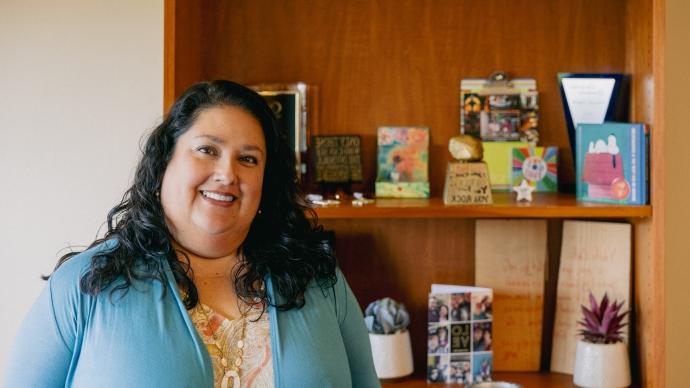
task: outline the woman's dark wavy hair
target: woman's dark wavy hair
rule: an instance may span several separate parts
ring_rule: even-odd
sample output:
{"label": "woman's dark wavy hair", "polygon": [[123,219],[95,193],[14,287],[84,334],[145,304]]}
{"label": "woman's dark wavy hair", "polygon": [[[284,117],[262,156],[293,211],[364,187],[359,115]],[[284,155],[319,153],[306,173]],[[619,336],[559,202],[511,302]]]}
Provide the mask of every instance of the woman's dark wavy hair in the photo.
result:
{"label": "woman's dark wavy hair", "polygon": [[[223,80],[194,84],[176,101],[163,121],[148,137],[132,185],[126,192],[121,202],[109,211],[107,218],[107,232],[91,244],[88,249],[110,240],[118,241],[111,250],[105,249],[94,255],[90,267],[80,280],[81,291],[95,295],[112,285],[111,295],[117,291],[126,293],[135,280],[165,280],[162,258],[167,259],[179,287],[184,291],[184,303],[188,309],[198,304],[198,293],[193,281],[188,259],[179,260],[157,194],[160,189],[164,173],[180,136],[185,133],[205,109],[221,106],[236,106],[253,115],[262,127],[266,143],[267,153],[259,215],[252,221],[248,235],[242,245],[239,264],[235,269],[235,289],[238,296],[246,301],[258,298],[283,310],[302,307],[304,303],[304,292],[310,281],[316,280],[323,289],[334,286],[336,262],[332,250],[322,239],[315,212],[304,201],[297,184],[294,153],[274,121],[272,112],[262,97],[255,92],[239,84]],[[265,275],[270,275],[275,289],[286,301],[280,304],[270,300],[265,289],[261,285]],[[70,252],[60,258],[56,268],[80,252]]]}

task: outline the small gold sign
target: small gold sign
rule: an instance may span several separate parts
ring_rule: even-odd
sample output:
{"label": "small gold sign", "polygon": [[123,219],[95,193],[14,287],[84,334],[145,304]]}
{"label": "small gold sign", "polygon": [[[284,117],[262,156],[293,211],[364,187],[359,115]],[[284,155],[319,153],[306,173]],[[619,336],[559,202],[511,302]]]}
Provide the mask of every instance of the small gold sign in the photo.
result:
{"label": "small gold sign", "polygon": [[313,136],[312,139],[315,174],[315,181],[321,183],[345,183],[362,181],[361,148],[361,141],[360,136]]}
{"label": "small gold sign", "polygon": [[450,162],[447,167],[446,180],[444,190],[444,203],[447,205],[484,205],[493,203],[489,178],[488,165],[483,162],[474,162],[470,163],[460,162]]}

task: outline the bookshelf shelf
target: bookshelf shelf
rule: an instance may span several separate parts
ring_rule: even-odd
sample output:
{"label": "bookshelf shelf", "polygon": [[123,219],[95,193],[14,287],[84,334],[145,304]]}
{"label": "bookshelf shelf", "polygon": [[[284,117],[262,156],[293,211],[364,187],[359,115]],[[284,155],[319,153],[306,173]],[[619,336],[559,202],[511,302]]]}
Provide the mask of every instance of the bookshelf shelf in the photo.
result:
{"label": "bookshelf shelf", "polygon": [[538,193],[533,195],[534,202],[516,202],[514,193],[500,192],[493,192],[494,205],[468,206],[445,206],[441,198],[419,199],[378,199],[375,203],[359,207],[352,206],[349,201],[337,206],[315,208],[319,219],[378,218],[643,218],[652,216],[652,206],[628,206],[578,202],[573,195],[564,194]]}
{"label": "bookshelf shelf", "polygon": [[[573,383],[573,377],[570,375],[555,373],[519,372],[494,372],[494,381],[502,381],[516,383],[526,387],[538,387],[565,388],[576,387]],[[458,387],[458,384],[451,384],[427,383],[424,375],[415,373],[412,377],[395,380],[383,381],[382,388],[395,388],[448,387]]]}

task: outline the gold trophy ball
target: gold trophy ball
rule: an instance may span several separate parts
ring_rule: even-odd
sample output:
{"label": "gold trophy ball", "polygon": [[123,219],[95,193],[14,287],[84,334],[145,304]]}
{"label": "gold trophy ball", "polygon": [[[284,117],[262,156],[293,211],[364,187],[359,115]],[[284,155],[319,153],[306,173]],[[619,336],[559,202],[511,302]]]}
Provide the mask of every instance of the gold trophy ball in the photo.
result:
{"label": "gold trophy ball", "polygon": [[460,135],[451,138],[449,142],[449,150],[452,156],[459,161],[470,162],[481,161],[483,157],[483,149],[481,141],[475,137],[470,135]]}

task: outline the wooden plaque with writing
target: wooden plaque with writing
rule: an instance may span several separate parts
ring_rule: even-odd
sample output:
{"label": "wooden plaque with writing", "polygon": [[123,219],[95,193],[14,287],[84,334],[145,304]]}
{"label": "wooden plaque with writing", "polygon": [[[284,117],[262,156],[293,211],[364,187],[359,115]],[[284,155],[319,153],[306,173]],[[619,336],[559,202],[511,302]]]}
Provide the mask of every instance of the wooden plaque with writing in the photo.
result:
{"label": "wooden plaque with writing", "polygon": [[481,162],[475,162],[471,163],[461,162],[450,162],[447,167],[446,180],[444,188],[444,203],[447,205],[465,205],[492,204],[492,196],[487,163]]}
{"label": "wooden plaque with writing", "polygon": [[361,147],[361,140],[359,136],[312,136],[312,144],[314,160],[315,181],[321,183],[340,183],[357,182],[362,180]]}
{"label": "wooden plaque with writing", "polygon": [[477,286],[492,288],[494,292],[494,319],[493,323],[494,367],[496,371],[539,371],[540,367],[545,271],[547,252],[547,224],[545,220],[478,220],[476,224],[475,259],[475,282]]}
{"label": "wooden plaque with writing", "polygon": [[[606,292],[610,298],[625,302],[623,309],[629,308],[631,292],[630,288],[631,266],[631,237],[632,229],[630,224],[620,223],[577,221],[565,221],[563,225],[563,234],[558,282],[551,365],[551,371],[572,374],[577,342],[579,338],[577,321],[581,319],[581,305],[590,306],[588,297],[590,290],[599,301]],[[627,343],[628,325],[624,329],[624,335]]]}

